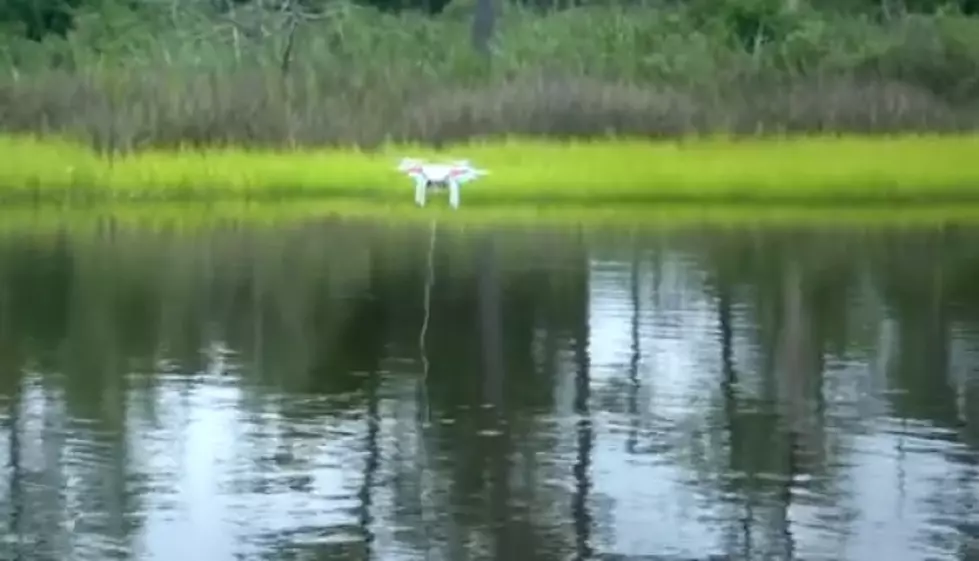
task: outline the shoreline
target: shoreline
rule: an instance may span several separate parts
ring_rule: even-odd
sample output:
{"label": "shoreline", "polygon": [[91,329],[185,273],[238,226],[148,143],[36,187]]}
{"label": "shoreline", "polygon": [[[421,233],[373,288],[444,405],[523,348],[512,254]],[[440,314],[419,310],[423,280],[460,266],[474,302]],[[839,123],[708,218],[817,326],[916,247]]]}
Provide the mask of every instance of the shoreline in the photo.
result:
{"label": "shoreline", "polygon": [[790,205],[671,204],[607,207],[566,207],[548,208],[517,206],[453,210],[444,207],[421,213],[411,203],[379,206],[363,202],[285,202],[268,204],[227,201],[214,203],[104,203],[81,207],[0,207],[0,236],[42,231],[88,231],[92,233],[115,231],[119,228],[142,230],[189,231],[228,226],[273,227],[310,221],[331,220],[369,222],[388,227],[433,227],[468,230],[501,228],[570,227],[592,230],[635,232],[640,231],[666,231],[708,227],[719,229],[755,228],[794,229],[848,228],[863,230],[941,229],[949,227],[979,227],[979,205],[942,205],[896,208],[890,205],[817,207]]}
{"label": "shoreline", "polygon": [[[418,144],[388,145],[374,151],[355,148],[302,148],[267,150],[249,148],[153,149],[106,157],[82,144],[61,139],[21,135],[0,135],[0,152],[6,156],[0,171],[0,204],[53,204],[73,206],[119,202],[207,202],[230,201],[270,202],[300,199],[312,201],[365,202],[381,205],[411,203],[413,183],[395,170],[399,158],[409,156],[436,159],[468,159],[491,174],[463,186],[462,207],[597,205],[605,206],[692,203],[771,205],[776,204],[836,205],[849,204],[929,205],[951,203],[979,203],[979,132],[888,135],[800,135],[745,138],[717,136],[649,140],[612,138],[558,141],[530,137],[477,140],[452,145],[440,150]],[[437,196],[421,211],[447,206],[444,197]]]}

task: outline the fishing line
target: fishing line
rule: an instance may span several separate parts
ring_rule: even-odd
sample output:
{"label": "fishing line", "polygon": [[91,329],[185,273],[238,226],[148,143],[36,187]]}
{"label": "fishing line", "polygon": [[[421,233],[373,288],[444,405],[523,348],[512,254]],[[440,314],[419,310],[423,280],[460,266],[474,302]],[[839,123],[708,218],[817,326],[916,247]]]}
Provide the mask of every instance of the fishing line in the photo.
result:
{"label": "fishing line", "polygon": [[430,236],[427,257],[426,280],[424,292],[423,317],[423,321],[419,336],[419,346],[420,356],[422,363],[422,375],[421,379],[422,385],[425,395],[425,421],[429,420],[427,404],[427,381],[430,365],[427,355],[426,343],[427,335],[431,314],[431,295],[435,280],[434,269],[434,256],[436,241],[437,225],[437,221],[432,221],[430,227]]}
{"label": "fishing line", "polygon": [[433,220],[430,225],[430,235],[427,255],[426,278],[424,293],[423,320],[419,336],[419,350],[422,363],[422,371],[420,381],[419,412],[422,418],[418,433],[418,459],[421,466],[420,472],[418,505],[424,533],[425,551],[425,559],[429,559],[431,550],[430,532],[430,525],[426,518],[426,509],[424,503],[426,476],[430,471],[426,469],[427,451],[425,445],[425,430],[430,424],[430,409],[428,405],[427,381],[430,364],[427,355],[426,342],[428,328],[431,316],[431,294],[435,282],[434,267],[434,257],[437,229],[437,221]]}

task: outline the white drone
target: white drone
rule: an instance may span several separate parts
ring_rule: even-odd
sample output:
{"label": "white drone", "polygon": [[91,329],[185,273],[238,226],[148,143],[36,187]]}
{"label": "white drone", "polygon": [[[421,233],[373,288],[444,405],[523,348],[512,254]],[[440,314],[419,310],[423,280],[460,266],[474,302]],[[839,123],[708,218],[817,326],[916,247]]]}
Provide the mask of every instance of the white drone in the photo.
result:
{"label": "white drone", "polygon": [[487,171],[473,168],[468,160],[462,160],[445,163],[427,163],[422,160],[414,158],[403,158],[397,169],[406,174],[415,181],[415,201],[418,206],[425,206],[428,190],[448,190],[450,206],[455,209],[460,205],[460,188],[462,184],[487,174]]}

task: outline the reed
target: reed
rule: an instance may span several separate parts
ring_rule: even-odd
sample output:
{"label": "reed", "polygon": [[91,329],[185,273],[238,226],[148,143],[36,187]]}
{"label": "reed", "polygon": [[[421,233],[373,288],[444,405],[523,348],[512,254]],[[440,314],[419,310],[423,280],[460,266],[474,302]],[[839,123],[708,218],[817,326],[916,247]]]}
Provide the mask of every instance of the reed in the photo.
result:
{"label": "reed", "polygon": [[[944,203],[979,200],[979,135],[917,135],[888,137],[824,136],[738,140],[716,137],[657,142],[631,139],[556,142],[515,138],[470,141],[438,150],[418,145],[387,145],[372,151],[355,148],[270,150],[231,148],[149,150],[114,156],[102,155],[71,141],[9,136],[0,138],[0,151],[6,160],[0,170],[0,201],[70,204],[119,201],[266,201],[299,198],[368,201],[375,205],[407,203],[411,200],[411,182],[394,170],[399,157],[409,155],[430,158],[468,158],[492,174],[464,187],[462,206],[660,203],[666,202],[819,203],[885,202]],[[432,205],[445,205],[441,199],[433,198]]]}
{"label": "reed", "polygon": [[[389,139],[439,144],[505,134],[563,139],[615,135],[674,137],[692,134],[831,131],[849,133],[948,132],[979,127],[979,19],[951,12],[882,17],[879,2],[865,2],[868,11],[837,10],[848,2],[797,2],[805,8],[785,13],[782,0],[699,2],[586,2],[587,6],[564,10],[528,9],[503,1],[491,61],[474,54],[469,38],[473,0],[453,0],[446,12],[429,18],[412,10],[396,15],[342,0],[330,1],[324,14],[293,28],[290,14],[259,7],[282,2],[111,2],[117,9],[102,9],[107,2],[87,2],[70,34],[37,42],[0,33],[0,132],[65,135],[104,150],[226,145],[260,147],[352,145],[376,147]],[[293,47],[287,72],[282,63],[286,45]],[[214,7],[236,5],[233,14]]]}
{"label": "reed", "polygon": [[545,207],[511,205],[463,209],[457,212],[442,208],[422,213],[409,204],[373,205],[361,201],[319,202],[298,201],[268,204],[228,201],[211,204],[160,203],[149,205],[115,203],[82,208],[63,208],[20,206],[0,210],[0,236],[61,232],[94,233],[121,228],[171,232],[212,230],[228,227],[275,228],[285,224],[295,225],[307,222],[334,221],[366,222],[397,227],[411,225],[456,230],[480,230],[485,228],[566,227],[571,223],[579,228],[609,231],[667,231],[694,227],[769,228],[773,227],[854,228],[861,230],[932,229],[955,225],[979,225],[979,207],[968,205],[907,206],[863,205],[843,207],[815,207],[799,205],[703,205],[699,204],[639,205],[613,205],[594,208],[572,205]]}

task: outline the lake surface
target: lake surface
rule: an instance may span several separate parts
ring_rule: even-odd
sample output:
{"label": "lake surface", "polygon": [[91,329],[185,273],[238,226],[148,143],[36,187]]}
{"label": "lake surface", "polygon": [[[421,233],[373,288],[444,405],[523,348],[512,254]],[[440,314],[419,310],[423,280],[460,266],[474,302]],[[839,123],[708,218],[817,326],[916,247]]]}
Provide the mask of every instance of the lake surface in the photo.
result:
{"label": "lake surface", "polygon": [[659,232],[603,232],[566,227],[501,229],[388,225],[323,219],[276,226],[222,223],[196,230],[139,229],[105,221],[99,227],[4,233],[0,241],[0,560],[273,560],[701,560],[979,560],[979,230],[965,227],[902,230],[697,228]]}

